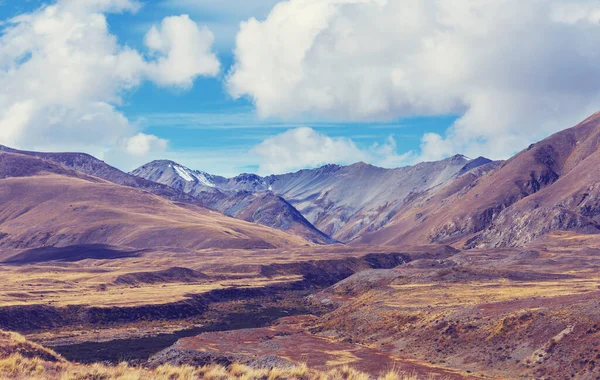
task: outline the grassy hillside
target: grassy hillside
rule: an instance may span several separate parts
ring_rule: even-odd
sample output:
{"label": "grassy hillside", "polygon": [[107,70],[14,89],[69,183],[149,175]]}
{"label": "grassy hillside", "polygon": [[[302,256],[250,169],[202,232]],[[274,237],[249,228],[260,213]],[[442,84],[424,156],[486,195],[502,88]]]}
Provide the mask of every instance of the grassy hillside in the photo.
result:
{"label": "grassy hillside", "polygon": [[[189,366],[176,366],[164,365],[154,368],[132,367],[126,364],[122,364],[115,366],[107,366],[102,364],[84,365],[68,362],[52,351],[28,341],[18,334],[0,331],[0,379],[82,379],[106,380],[119,379],[125,380],[146,379],[182,380],[201,379],[214,380],[237,379],[261,379],[268,380],[285,379],[326,380],[330,379],[367,380],[372,378],[368,375],[354,370],[347,366],[340,367],[325,373],[312,370],[304,365],[290,368],[255,369],[243,365],[233,364],[227,367],[216,365],[197,368]],[[417,377],[391,371],[381,375],[379,379],[392,380],[417,380]]]}

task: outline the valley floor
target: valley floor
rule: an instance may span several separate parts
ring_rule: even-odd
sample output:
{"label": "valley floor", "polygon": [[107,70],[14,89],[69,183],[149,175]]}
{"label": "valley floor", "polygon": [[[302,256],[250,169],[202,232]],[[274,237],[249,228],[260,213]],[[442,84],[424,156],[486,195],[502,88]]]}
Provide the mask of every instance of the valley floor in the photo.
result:
{"label": "valley floor", "polygon": [[[596,378],[600,373],[600,306],[597,301],[600,296],[600,239],[594,236],[558,232],[533,243],[526,248],[459,251],[448,246],[396,247],[360,247],[332,246],[266,250],[144,251],[133,256],[99,260],[94,258],[70,260],[71,251],[55,252],[50,262],[29,251],[4,252],[0,272],[5,279],[0,285],[0,329],[22,332],[27,339],[51,348],[73,362],[66,364],[62,358],[50,366],[37,355],[24,359],[4,351],[0,374],[23,365],[24,379],[38,370],[47,378],[60,378],[64,371],[79,371],[84,379],[91,370],[106,374],[97,378],[143,378],[150,375],[159,378],[169,371],[187,373],[184,378],[311,378],[376,378],[389,371],[396,379],[400,371],[421,378]],[[305,375],[273,375],[263,368],[304,368]],[[260,371],[260,376],[232,375],[231,371]],[[345,371],[355,371],[353,376],[341,374]],[[222,374],[210,377],[207,370]],[[15,257],[28,259],[15,263]],[[217,363],[225,367],[207,367]]]}

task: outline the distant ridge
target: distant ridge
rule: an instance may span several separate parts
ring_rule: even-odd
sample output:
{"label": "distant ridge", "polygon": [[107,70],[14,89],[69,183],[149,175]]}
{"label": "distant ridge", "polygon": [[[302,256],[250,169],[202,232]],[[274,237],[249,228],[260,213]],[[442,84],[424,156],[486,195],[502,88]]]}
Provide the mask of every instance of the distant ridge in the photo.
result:
{"label": "distant ridge", "polygon": [[[164,198],[136,188],[118,185],[80,172],[44,158],[0,151],[0,193],[2,197],[2,206],[0,210],[0,247],[4,249],[30,249],[50,247],[98,246],[123,247],[137,249],[192,249],[219,248],[226,249],[266,249],[278,247],[302,246],[311,243],[303,238],[270,228],[227,217],[219,213],[191,204],[175,203]],[[34,252],[37,261],[43,262],[44,256],[60,254],[52,250]],[[104,257],[107,250],[100,250],[99,256]],[[76,248],[73,254],[78,254],[81,250]]]}
{"label": "distant ridge", "polygon": [[243,175],[230,179],[190,169],[173,161],[165,160],[157,160],[144,165],[131,172],[132,175],[165,185],[189,195],[205,206],[236,218],[257,223],[301,236],[310,241],[321,244],[329,244],[337,242],[316,228],[297,210],[283,198],[269,191],[268,186],[257,175]]}
{"label": "distant ridge", "polygon": [[[482,157],[471,160],[462,155],[456,155],[440,161],[422,163],[417,165],[394,169],[385,169],[361,162],[346,166],[330,164],[314,169],[308,169],[286,174],[263,177],[253,174],[244,174],[231,178],[226,178],[190,169],[171,161],[154,161],[134,170],[132,174],[168,185],[205,200],[206,204],[227,214],[239,217],[233,210],[238,204],[229,203],[225,206],[221,204],[222,200],[216,194],[242,191],[246,194],[260,194],[264,197],[277,196],[297,210],[300,216],[320,230],[340,241],[349,242],[364,234],[383,228],[398,209],[405,204],[405,199],[432,188],[438,187],[467,172],[492,161]],[[210,185],[196,177],[210,180]]]}
{"label": "distant ridge", "polygon": [[[196,205],[209,208],[243,220],[290,232],[301,236],[309,241],[322,244],[334,243],[336,241],[319,231],[288,203],[284,200],[274,195],[255,196],[248,193],[224,194],[220,191],[207,186],[203,185],[203,192],[198,196],[193,192],[188,193],[185,187],[180,183],[176,186],[170,186],[123,172],[90,155],[83,153],[48,153],[24,151],[14,149],[0,145],[0,151],[44,159],[54,162],[87,175],[103,179],[116,184],[146,191],[173,201]],[[171,161],[157,161],[165,165],[179,165]]]}
{"label": "distant ridge", "polygon": [[348,166],[330,165],[285,174],[262,177],[255,174],[244,174],[228,178],[190,169],[173,161],[163,160],[154,161],[126,174],[86,154],[24,152],[0,146],[0,150],[43,159],[46,163],[33,163],[21,174],[29,175],[45,168],[49,160],[61,165],[51,170],[64,171],[69,167],[79,173],[150,192],[173,201],[204,206],[233,217],[289,232],[318,244],[337,243],[388,245],[435,243],[452,244],[465,248],[506,247],[524,245],[552,231],[565,230],[588,234],[600,232],[600,136],[600,112],[572,128],[555,134],[529,147],[507,161],[493,161],[484,157],[472,159],[460,154],[441,160],[393,169],[387,169],[360,162]]}

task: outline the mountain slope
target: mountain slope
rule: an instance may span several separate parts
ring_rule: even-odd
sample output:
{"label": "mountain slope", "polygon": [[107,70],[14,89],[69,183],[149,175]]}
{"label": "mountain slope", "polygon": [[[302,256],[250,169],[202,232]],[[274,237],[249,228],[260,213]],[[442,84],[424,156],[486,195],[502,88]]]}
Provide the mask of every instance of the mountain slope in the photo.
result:
{"label": "mountain slope", "polygon": [[198,249],[205,248],[266,248],[296,246],[308,244],[306,240],[283,232],[230,218],[213,211],[192,205],[178,205],[161,197],[129,187],[121,186],[77,172],[48,160],[11,153],[1,152],[0,157],[0,198],[2,205],[0,212],[0,247],[11,248],[35,248],[47,246],[67,246],[87,244],[102,244],[143,249],[161,247]]}
{"label": "mountain slope", "polygon": [[335,241],[317,229],[299,212],[283,198],[267,191],[245,191],[257,184],[244,184],[241,176],[231,180],[199,171],[192,170],[172,161],[158,160],[146,164],[135,170],[130,174],[162,184],[181,191],[191,196],[205,206],[236,218],[293,233],[316,243],[334,243]]}
{"label": "mountain slope", "polygon": [[[313,225],[320,231],[341,241],[351,241],[361,236],[383,228],[406,202],[426,191],[439,188],[461,174],[491,162],[483,157],[472,160],[460,155],[440,161],[423,163],[413,166],[394,169],[385,169],[362,163],[347,166],[329,165],[320,168],[304,170],[294,173],[262,177],[252,174],[244,174],[228,179],[189,169],[171,161],[153,161],[131,173],[179,189],[202,200],[204,204],[232,216],[249,220],[248,208],[253,209],[248,203],[259,197],[270,200],[267,204],[273,205],[273,213],[260,212],[260,215],[270,215],[269,220],[286,210],[294,220],[305,219],[305,224]],[[288,207],[274,207],[278,203],[288,203]],[[294,210],[300,211],[296,216]]]}
{"label": "mountain slope", "polygon": [[[549,232],[557,230],[569,230],[589,234],[600,234],[600,151],[600,118],[591,118],[574,128],[559,133],[535,145],[529,150],[549,152],[555,152],[558,179],[549,186],[543,187],[537,192],[519,201],[499,214],[489,228],[469,243],[470,247],[484,246],[489,247],[516,246],[525,244]],[[521,159],[518,155],[515,159]]]}
{"label": "mountain slope", "polygon": [[[284,200],[274,196],[271,200],[249,194],[238,194],[234,197],[224,194],[211,185],[211,181],[228,182],[225,178],[212,176],[199,172],[195,174],[184,168],[177,165],[172,165],[172,170],[179,170],[180,175],[175,177],[179,179],[175,184],[158,178],[146,178],[125,173],[88,154],[80,153],[48,153],[17,150],[0,145],[0,151],[9,152],[45,159],[58,163],[82,173],[109,181],[119,185],[131,187],[149,192],[173,201],[193,204],[209,208],[243,220],[290,232],[312,241],[320,243],[329,243],[333,240],[320,232],[300,215],[295,209]],[[194,188],[188,178],[196,181],[199,185],[196,192],[190,190]],[[248,213],[249,209],[253,209],[256,213]]]}
{"label": "mountain slope", "polygon": [[[291,174],[267,177],[267,181],[272,187],[273,191],[281,195],[293,205],[319,229],[339,240],[350,241],[368,232],[377,230],[386,225],[398,209],[404,204],[405,200],[428,189],[440,186],[452,179],[467,165],[474,162],[460,155],[436,162],[427,162],[412,166],[393,169],[385,169],[362,163],[344,167],[330,165],[314,170],[306,170]],[[482,158],[477,164],[481,164],[490,161]]]}
{"label": "mountain slope", "polygon": [[598,149],[600,138],[600,115],[597,114],[576,126],[553,135],[521,152],[497,168],[478,176],[460,177],[438,192],[413,203],[396,216],[385,229],[364,237],[358,242],[367,243],[396,244],[400,241],[459,242],[469,248],[478,247],[498,247],[522,245],[553,230],[572,230],[590,233],[598,233],[598,216],[600,212],[600,200],[597,194],[600,187],[600,174],[597,169],[600,162]]}
{"label": "mountain slope", "polygon": [[195,200],[191,197],[170,187],[141,178],[130,175],[121,171],[90,155],[83,153],[51,153],[27,151],[16,150],[5,146],[0,145],[0,152],[16,153],[22,155],[41,158],[48,161],[54,162],[88,175],[103,179],[116,184],[140,189],[166,198],[175,201],[195,203]]}

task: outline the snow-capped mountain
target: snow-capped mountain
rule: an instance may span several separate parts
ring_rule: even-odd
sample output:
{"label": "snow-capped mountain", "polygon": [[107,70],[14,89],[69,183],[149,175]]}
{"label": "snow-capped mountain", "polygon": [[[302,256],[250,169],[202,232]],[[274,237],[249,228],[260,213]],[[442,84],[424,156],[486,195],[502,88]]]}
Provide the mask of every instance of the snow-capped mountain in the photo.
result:
{"label": "snow-capped mountain", "polygon": [[236,218],[261,224],[285,231],[290,231],[318,243],[330,243],[335,241],[314,227],[306,218],[284,199],[276,194],[268,191],[268,186],[264,180],[258,176],[250,174],[244,174],[230,179],[191,169],[172,161],[164,160],[157,160],[144,165],[130,173],[133,175],[177,189],[197,199],[205,206]]}
{"label": "snow-capped mountain", "polygon": [[[218,190],[224,193],[241,191],[254,194],[271,193],[281,197],[295,208],[315,227],[340,241],[350,241],[366,233],[377,231],[385,226],[400,207],[404,205],[408,199],[427,190],[440,187],[460,175],[491,161],[482,157],[472,160],[460,154],[447,159],[394,169],[386,169],[363,163],[348,166],[328,165],[315,169],[302,170],[295,173],[263,177],[253,174],[243,174],[229,179],[190,169],[171,161],[155,161],[135,170],[132,174],[180,189],[197,197],[204,198]],[[221,206],[222,198],[206,202],[216,208],[232,215],[237,214]]]}
{"label": "snow-capped mountain", "polygon": [[163,184],[182,191],[193,196],[206,192],[212,192],[226,180],[225,178],[211,175],[207,173],[190,169],[173,161],[165,160],[157,160],[144,165],[134,170],[129,174],[151,181]]}

